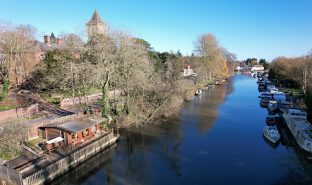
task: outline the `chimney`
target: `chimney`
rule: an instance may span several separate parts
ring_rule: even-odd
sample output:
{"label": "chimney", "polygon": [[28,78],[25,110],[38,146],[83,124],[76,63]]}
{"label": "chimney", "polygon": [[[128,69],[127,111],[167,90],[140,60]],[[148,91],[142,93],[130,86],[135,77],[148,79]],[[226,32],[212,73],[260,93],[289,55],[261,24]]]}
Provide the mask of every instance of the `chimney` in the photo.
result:
{"label": "chimney", "polygon": [[62,45],[63,41],[61,38],[57,38],[57,43],[58,45]]}
{"label": "chimney", "polygon": [[44,35],[44,43],[50,45],[50,36],[46,35]]}

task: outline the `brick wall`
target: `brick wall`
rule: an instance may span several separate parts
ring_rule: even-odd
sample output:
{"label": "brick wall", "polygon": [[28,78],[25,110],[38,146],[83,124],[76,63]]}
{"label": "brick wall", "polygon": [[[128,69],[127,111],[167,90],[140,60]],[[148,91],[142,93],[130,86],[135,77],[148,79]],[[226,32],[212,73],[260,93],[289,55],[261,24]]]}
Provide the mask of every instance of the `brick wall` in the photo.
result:
{"label": "brick wall", "polygon": [[28,117],[38,112],[39,111],[38,106],[38,104],[34,104],[27,107],[18,108],[5,111],[1,111],[0,114],[0,122],[5,121],[9,119],[13,119],[18,118]]}

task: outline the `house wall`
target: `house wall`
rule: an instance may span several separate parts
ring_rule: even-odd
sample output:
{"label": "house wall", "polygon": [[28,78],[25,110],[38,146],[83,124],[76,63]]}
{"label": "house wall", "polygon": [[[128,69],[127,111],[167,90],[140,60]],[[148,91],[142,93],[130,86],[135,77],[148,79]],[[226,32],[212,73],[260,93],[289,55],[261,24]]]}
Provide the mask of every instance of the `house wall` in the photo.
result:
{"label": "house wall", "polygon": [[[73,147],[75,143],[76,144],[79,144],[88,140],[94,137],[95,133],[92,131],[92,127],[89,128],[83,131],[85,131],[88,130],[89,133],[83,137],[82,134],[83,136],[82,132],[84,132],[82,131],[78,132],[78,138],[74,137],[74,139],[72,139],[72,135],[70,134],[74,134],[75,136],[75,133],[73,133],[67,132],[63,134],[65,135],[66,133],[66,137],[65,140],[66,138],[65,144],[68,146],[72,145]],[[96,125],[96,130],[100,128],[100,126],[98,125]]]}
{"label": "house wall", "polygon": [[61,131],[57,129],[53,128],[47,128],[45,129],[46,135],[46,139],[50,140],[55,138],[61,136]]}

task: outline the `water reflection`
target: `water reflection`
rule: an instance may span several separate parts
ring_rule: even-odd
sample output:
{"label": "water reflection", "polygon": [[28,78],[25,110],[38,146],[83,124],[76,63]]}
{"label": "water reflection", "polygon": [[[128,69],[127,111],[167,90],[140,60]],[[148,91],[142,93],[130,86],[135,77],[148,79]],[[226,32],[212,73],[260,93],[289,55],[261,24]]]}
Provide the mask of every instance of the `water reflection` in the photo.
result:
{"label": "water reflection", "polygon": [[[181,185],[196,184],[251,184],[255,185],[272,184],[312,184],[311,163],[293,144],[293,138],[282,136],[280,144],[276,146],[269,146],[262,136],[262,131],[265,124],[265,117],[269,114],[266,110],[260,108],[256,80],[239,74],[226,84],[207,90],[201,95],[186,104],[180,114],[157,125],[153,125],[142,128],[133,128],[121,131],[121,139],[117,146],[108,153],[102,153],[95,157],[94,162],[87,163],[85,167],[76,169],[69,174],[58,179],[54,184],[120,184],[124,185],[157,184],[177,184]],[[287,129],[281,124],[278,128],[288,135]],[[87,169],[92,169],[85,173],[81,173]]]}
{"label": "water reflection", "polygon": [[83,183],[87,178],[88,177],[97,171],[105,167],[107,174],[106,180],[107,184],[111,184],[112,169],[111,165],[112,163],[111,159],[113,152],[114,148],[118,145],[114,145],[109,148],[103,151],[91,158],[86,161],[80,165],[77,166],[73,169],[69,171],[69,172],[49,183],[51,185],[74,185]]}
{"label": "water reflection", "polygon": [[187,104],[187,106],[182,113],[182,116],[188,116],[193,118],[194,119],[198,119],[198,130],[202,133],[207,133],[209,130],[213,125],[216,118],[218,117],[219,113],[218,109],[221,104],[226,100],[227,95],[235,91],[233,85],[232,80],[231,78],[228,82],[221,85],[215,86],[209,89],[203,91],[203,95],[194,97],[194,101]]}

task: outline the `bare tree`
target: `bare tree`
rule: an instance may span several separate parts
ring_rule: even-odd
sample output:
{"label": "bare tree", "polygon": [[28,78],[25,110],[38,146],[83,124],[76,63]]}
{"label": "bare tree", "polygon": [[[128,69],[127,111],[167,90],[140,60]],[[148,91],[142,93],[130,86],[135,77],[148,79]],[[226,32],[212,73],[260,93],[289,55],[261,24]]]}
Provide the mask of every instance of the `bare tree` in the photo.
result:
{"label": "bare tree", "polygon": [[11,85],[20,85],[24,78],[28,75],[29,71],[27,71],[27,63],[34,58],[29,57],[31,52],[33,52],[34,46],[34,37],[37,29],[30,25],[26,25],[12,26],[8,24],[0,27],[3,30],[0,30],[0,50],[2,53],[3,60],[2,61],[2,76],[4,80],[8,80]]}
{"label": "bare tree", "polygon": [[86,45],[85,50],[84,58],[84,62],[94,65],[93,69],[90,75],[94,77],[91,79],[95,82],[98,82],[102,89],[103,96],[102,101],[102,116],[108,118],[110,117],[110,108],[108,96],[108,91],[110,79],[114,71],[114,62],[116,59],[116,46],[112,36],[109,34],[93,34]]}
{"label": "bare tree", "polygon": [[206,80],[211,80],[212,76],[222,75],[226,73],[227,73],[226,61],[222,55],[222,53],[217,41],[214,35],[210,33],[199,36],[197,40],[194,44],[195,44],[195,50],[198,55],[202,58],[201,61],[201,73],[203,82],[208,81]]}
{"label": "bare tree", "polygon": [[117,50],[116,54],[117,58],[116,65],[116,71],[115,75],[116,83],[123,92],[125,96],[123,111],[126,115],[134,112],[139,113],[135,110],[139,108],[135,106],[144,98],[146,92],[151,88],[152,82],[152,78],[153,68],[149,60],[148,52],[146,48],[142,45],[137,43],[136,39],[126,33],[122,32],[115,32],[115,42],[117,46]]}
{"label": "bare tree", "polygon": [[82,51],[85,43],[84,42],[81,37],[77,34],[73,33],[61,33],[60,36],[63,42],[63,47],[64,49],[69,51],[74,54],[74,55],[79,56],[79,55]]}
{"label": "bare tree", "polygon": [[27,134],[26,136],[27,130],[27,128],[23,125],[15,123],[9,123],[0,128],[0,151],[7,154],[11,157],[15,157],[20,152],[21,148],[21,144],[27,139]]}

